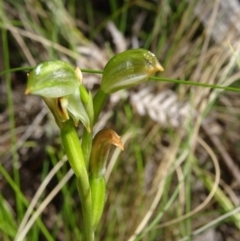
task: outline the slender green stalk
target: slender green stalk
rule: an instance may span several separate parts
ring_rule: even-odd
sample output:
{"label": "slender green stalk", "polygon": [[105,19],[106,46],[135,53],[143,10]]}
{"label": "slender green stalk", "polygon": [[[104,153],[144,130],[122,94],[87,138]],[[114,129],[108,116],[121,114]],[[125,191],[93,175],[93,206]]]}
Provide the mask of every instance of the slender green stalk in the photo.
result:
{"label": "slender green stalk", "polygon": [[92,223],[92,202],[90,186],[88,180],[88,186],[87,184],[82,182],[82,179],[88,178],[87,172],[83,172],[82,177],[77,179],[77,186],[79,193],[81,202],[82,210],[83,222],[84,226],[83,235],[83,241],[94,241],[94,235]]}
{"label": "slender green stalk", "polygon": [[[105,93],[100,89],[99,89],[95,95],[93,99],[93,111],[94,115],[93,119],[93,123],[91,123],[92,127],[96,123],[100,113],[102,111],[103,107],[104,106],[109,95]],[[87,132],[87,131],[88,130],[84,129],[82,140],[82,146],[83,154],[86,165],[86,169],[88,170],[89,162],[90,155],[92,147],[92,133]]]}
{"label": "slender green stalk", "polygon": [[[112,16],[117,10],[118,12],[119,7],[119,3],[116,1],[109,0],[108,3],[109,1],[110,10],[111,8],[111,12]],[[114,21],[116,25],[116,26],[120,26],[118,25],[119,19],[118,18],[114,20]]]}
{"label": "slender green stalk", "polygon": [[[86,10],[88,23],[90,27],[90,29],[94,29],[94,17],[93,6],[92,2],[87,0],[88,1],[85,1],[84,5],[86,6]],[[90,34],[94,33],[91,30]],[[90,39],[92,39],[91,36]]]}
{"label": "slender green stalk", "polygon": [[[186,165],[185,168],[187,169],[186,182],[186,202],[185,206],[186,210],[186,213],[189,213],[191,210],[191,159],[192,155],[190,154],[185,165]],[[190,217],[185,220],[186,230],[186,235],[190,235],[191,233],[191,217]]]}
{"label": "slender green stalk", "polygon": [[191,81],[185,80],[179,80],[167,78],[159,77],[151,77],[148,79],[152,80],[164,82],[174,83],[175,84],[182,84],[194,86],[210,88],[215,89],[220,89],[228,91],[236,92],[240,92],[240,88],[231,87],[227,86],[219,85],[208,84],[204,83]]}
{"label": "slender green stalk", "polygon": [[[86,169],[89,170],[89,161],[92,148],[92,136],[94,117],[94,112],[93,101],[92,97],[91,92],[87,93],[87,92],[83,86],[80,86],[80,95],[85,107],[88,117],[89,117],[90,125],[91,132],[88,132],[85,127],[84,130],[82,138],[82,149],[85,162],[86,166]],[[85,95],[85,99],[84,97]]]}
{"label": "slender green stalk", "polygon": [[[189,80],[181,80],[173,79],[162,77],[149,77],[149,80],[153,80],[162,82],[166,82],[176,84],[181,84],[195,86],[208,88],[217,89],[221,89],[226,91],[239,92],[240,92],[240,88],[228,86],[219,85],[215,85],[198,82],[193,81]],[[31,70],[34,68],[32,67],[20,67],[18,68],[14,68],[5,70],[1,72],[0,71],[0,76],[1,76],[7,73],[10,73],[23,70]],[[85,69],[81,69],[81,72],[86,73],[101,74],[104,72],[100,70]]]}
{"label": "slender green stalk", "polygon": [[170,197],[166,203],[163,207],[162,210],[160,210],[156,217],[144,230],[134,241],[138,241],[142,239],[143,239],[144,236],[154,229],[154,225],[155,227],[160,221],[164,214],[171,206],[177,197],[178,194],[182,184],[182,181],[181,181],[174,191],[173,193]]}
{"label": "slender green stalk", "polygon": [[130,3],[126,2],[122,7],[117,9],[117,11],[113,12],[110,16],[104,19],[95,29],[92,35],[93,40],[106,25],[109,21],[109,20],[113,20],[112,21],[118,18],[122,13],[122,12],[126,11],[126,9],[130,8],[130,7],[135,4],[133,3],[136,1],[131,1]]}
{"label": "slender green stalk", "polygon": [[86,168],[88,171],[89,165],[89,160],[91,152],[92,146],[92,133],[89,133],[84,127],[84,130],[82,138],[82,147],[83,155],[85,162]]}
{"label": "slender green stalk", "polygon": [[[218,202],[226,213],[235,209],[236,208],[235,206],[227,196],[221,189],[222,188],[218,187],[214,195],[215,200]],[[213,187],[214,183],[211,176],[207,173],[205,173],[196,165],[195,164],[194,169],[199,176],[202,180],[207,189],[211,191]],[[234,214],[231,217],[231,219],[238,229],[240,229],[240,214],[239,212]]]}
{"label": "slender green stalk", "polygon": [[28,71],[33,69],[34,68],[30,66],[28,67],[19,67],[15,68],[7,69],[1,72],[0,71],[0,76],[4,75],[8,73],[11,73],[19,71]]}
{"label": "slender green stalk", "polygon": [[[13,177],[16,184],[20,187],[20,178],[18,168],[19,164],[18,155],[16,147],[16,141],[15,124],[14,109],[13,98],[12,89],[11,85],[10,72],[5,73],[6,82],[7,96],[8,107],[9,121],[11,137],[11,151],[12,157],[13,173]],[[2,32],[3,53],[4,64],[4,68],[7,70],[10,69],[10,64],[8,48],[8,40],[7,33],[6,29],[3,29]],[[16,218],[20,220],[23,216],[24,210],[23,211],[23,206],[20,199],[18,195],[16,193],[16,205],[18,216]],[[1,0],[1,6],[3,3]],[[3,10],[3,5],[2,7]]]}
{"label": "slender green stalk", "polygon": [[104,93],[100,88],[95,95],[93,99],[94,113],[94,122],[95,124],[97,120],[101,111],[102,111],[103,107],[104,106],[109,95],[109,94]]}
{"label": "slender green stalk", "polygon": [[[128,12],[128,8],[126,8],[123,12],[121,16],[120,25],[120,29],[122,33],[125,33],[127,24],[127,18]],[[126,0],[124,1],[126,5],[127,4],[129,3],[129,0]]]}
{"label": "slender green stalk", "polygon": [[77,178],[77,185],[80,197],[82,209],[83,221],[83,241],[94,241],[94,236],[92,228],[92,218],[91,220],[92,212],[92,204],[91,193],[88,176],[82,151],[79,139],[75,128],[72,120],[67,120],[69,121],[64,122],[59,125],[61,132],[61,137],[64,148],[70,164]]}

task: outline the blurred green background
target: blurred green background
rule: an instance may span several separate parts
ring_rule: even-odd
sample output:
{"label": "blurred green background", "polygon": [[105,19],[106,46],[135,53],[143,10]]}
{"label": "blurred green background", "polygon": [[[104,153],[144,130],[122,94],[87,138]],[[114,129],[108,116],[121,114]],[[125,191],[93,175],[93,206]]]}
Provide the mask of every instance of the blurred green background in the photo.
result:
{"label": "blurred green background", "polygon": [[[59,0],[40,1],[32,0],[0,0],[0,73],[0,240],[31,240],[80,240],[81,217],[78,213],[79,203],[75,180],[63,153],[57,126],[40,97],[24,95],[28,69],[43,61],[58,59],[64,60],[81,69],[102,70],[109,59],[117,53],[133,48],[145,48],[153,52],[161,63],[165,70],[160,77],[217,85],[239,87],[240,72],[239,55],[239,18],[240,4],[238,0],[232,0],[227,3],[223,0],[157,0],[147,1],[115,0],[103,1],[71,0],[67,1]],[[105,127],[114,129],[122,138],[125,145],[124,153],[113,149],[106,174],[107,184],[107,198],[104,213],[96,233],[96,240],[136,241],[217,240],[240,240],[240,170],[240,142],[239,127],[240,108],[239,93],[172,83],[152,81],[132,89],[118,92],[111,96],[96,126],[95,132]],[[84,73],[83,84],[94,94],[99,86],[101,75],[92,73]],[[79,137],[83,128],[79,126]]]}

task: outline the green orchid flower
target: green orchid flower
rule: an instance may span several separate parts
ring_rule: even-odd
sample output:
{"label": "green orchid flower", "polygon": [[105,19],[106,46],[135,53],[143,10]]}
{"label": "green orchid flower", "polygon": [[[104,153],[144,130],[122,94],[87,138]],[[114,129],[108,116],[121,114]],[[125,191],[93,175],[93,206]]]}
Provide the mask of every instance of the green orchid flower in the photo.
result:
{"label": "green orchid flower", "polygon": [[106,65],[103,71],[102,81],[100,88],[96,94],[93,101],[94,105],[94,122],[96,122],[99,115],[109,95],[110,94],[122,89],[126,89],[131,87],[136,86],[141,83],[147,82],[150,76],[155,74],[160,71],[164,70],[154,54],[149,51],[145,49],[131,49],[118,54],[111,58]]}
{"label": "green orchid flower", "polygon": [[69,119],[70,115],[74,121],[75,125],[78,125],[79,119],[90,133],[91,130],[90,125],[90,121],[87,113],[81,100],[79,87],[82,86],[82,74],[79,68],[74,69],[71,65],[63,61],[56,60],[58,61],[50,61],[44,62],[36,66],[30,73],[28,77],[27,87],[25,93],[29,95],[29,93],[41,96],[53,114],[59,126],[63,122]]}
{"label": "green orchid flower", "polygon": [[141,83],[146,82],[150,76],[154,75],[157,71],[163,71],[163,67],[161,65],[158,61],[154,54],[147,50],[143,49],[131,49],[116,55],[112,58],[109,61],[105,67],[103,72],[103,76],[101,86],[101,90],[106,93],[113,93],[121,89],[129,88]]}

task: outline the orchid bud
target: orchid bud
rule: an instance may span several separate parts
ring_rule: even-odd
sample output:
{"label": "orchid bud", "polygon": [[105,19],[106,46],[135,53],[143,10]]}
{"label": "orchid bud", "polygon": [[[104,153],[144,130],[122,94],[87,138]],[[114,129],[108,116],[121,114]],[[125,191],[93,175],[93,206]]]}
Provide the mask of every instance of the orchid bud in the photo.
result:
{"label": "orchid bud", "polygon": [[163,67],[162,67],[153,53],[144,49],[131,49],[116,55],[112,58],[108,62],[103,71],[103,74],[101,86],[101,90],[106,93],[112,93],[122,89],[128,88],[147,81],[149,77],[153,75],[159,71],[163,71]]}
{"label": "orchid bud", "polygon": [[93,140],[93,144],[92,149],[90,160],[90,175],[89,180],[91,189],[92,199],[92,221],[93,229],[95,230],[98,223],[101,217],[103,211],[105,200],[106,189],[106,185],[104,176],[106,163],[111,145],[114,145],[118,147],[123,150],[123,145],[120,138],[113,130],[109,129],[104,129],[97,133]]}

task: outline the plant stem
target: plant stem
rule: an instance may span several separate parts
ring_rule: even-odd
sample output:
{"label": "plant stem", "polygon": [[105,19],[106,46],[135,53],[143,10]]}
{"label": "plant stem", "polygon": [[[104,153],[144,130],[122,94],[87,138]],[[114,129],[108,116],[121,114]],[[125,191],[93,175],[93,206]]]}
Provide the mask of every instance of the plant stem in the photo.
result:
{"label": "plant stem", "polygon": [[[84,95],[87,96],[85,103],[84,103],[86,111],[88,115],[90,122],[90,126],[91,132],[88,132],[85,127],[84,129],[82,139],[82,146],[83,154],[87,171],[89,170],[89,160],[91,152],[92,146],[92,134],[93,130],[94,114],[93,99],[91,94],[90,92],[87,94]],[[81,94],[81,98],[83,97],[85,88],[80,88]]]}
{"label": "plant stem", "polygon": [[92,133],[89,133],[84,127],[84,130],[82,138],[82,149],[85,162],[86,169],[88,170],[89,168],[89,160],[91,152],[92,146]]}
{"label": "plant stem", "polygon": [[109,94],[104,93],[100,88],[95,95],[93,99],[94,113],[94,122],[95,124],[97,120],[101,111],[102,111],[103,107],[104,106],[109,95]]}
{"label": "plant stem", "polygon": [[[93,107],[93,111],[94,115],[93,121],[91,129],[96,122],[98,118],[109,95],[105,93],[100,89],[99,89],[95,95],[93,99],[93,104],[92,102]],[[92,133],[88,133],[84,127],[84,130],[82,140],[82,146],[83,154],[86,166],[87,171],[88,170],[89,164],[89,160],[92,147]]]}
{"label": "plant stem", "polygon": [[92,223],[92,204],[91,193],[88,176],[82,151],[79,139],[75,128],[72,120],[67,120],[69,121],[64,122],[59,125],[61,132],[61,137],[64,148],[70,164],[77,178],[77,185],[80,197],[82,209],[83,219],[83,241],[93,241],[94,237]]}

